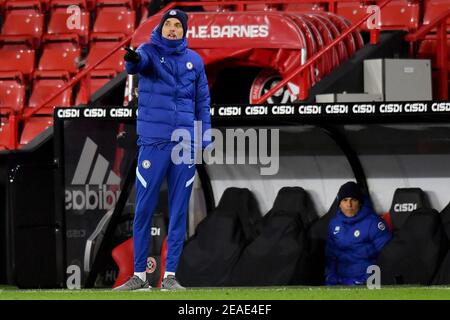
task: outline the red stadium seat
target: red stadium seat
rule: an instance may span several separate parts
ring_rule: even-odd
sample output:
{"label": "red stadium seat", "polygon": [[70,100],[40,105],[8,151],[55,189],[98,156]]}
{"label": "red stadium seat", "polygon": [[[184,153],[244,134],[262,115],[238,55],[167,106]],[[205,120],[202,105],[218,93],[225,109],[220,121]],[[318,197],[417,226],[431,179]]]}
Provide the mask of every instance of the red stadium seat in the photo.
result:
{"label": "red stadium seat", "polygon": [[[419,25],[420,15],[420,5],[418,2],[409,0],[393,0],[381,10],[381,17],[380,26],[382,30],[410,30],[417,29]],[[342,2],[337,4],[337,14],[346,18],[354,24],[360,21],[365,16],[368,14],[368,9],[373,3],[366,1]],[[361,24],[361,29],[368,30],[367,24],[365,23]],[[376,3],[381,3],[381,0]]]}
{"label": "red stadium seat", "polygon": [[[30,108],[36,108],[50,96],[50,95],[63,86],[69,81],[70,77],[69,72],[49,71],[36,71],[33,78],[33,82],[32,91],[28,106]],[[72,88],[69,88],[53,99],[42,108],[37,114],[52,114],[54,107],[63,106],[70,106],[72,99]]]}
{"label": "red stadium seat", "polygon": [[[450,8],[450,0],[426,0],[424,3],[424,9],[423,24],[426,25],[431,23],[437,18],[444,12]],[[427,59],[431,59],[434,67],[436,67],[437,37],[436,33],[436,28],[434,28],[431,33],[426,36],[425,40],[421,41],[420,44],[417,56],[417,58]],[[448,18],[446,22],[447,26],[447,47],[448,59],[450,62],[450,18]],[[433,83],[438,83],[438,78],[436,72],[433,75]]]}
{"label": "red stadium seat", "polygon": [[23,50],[32,49],[33,47],[33,38],[30,36],[24,36],[4,35],[0,35],[0,48],[5,49],[18,51],[19,50]]}
{"label": "red stadium seat", "polygon": [[43,12],[47,12],[49,10],[50,4],[50,2],[53,0],[40,0],[41,6],[42,6],[42,10]]}
{"label": "red stadium seat", "polygon": [[122,8],[114,8],[114,10],[99,10],[96,20],[93,27],[93,32],[102,33],[123,33],[129,35],[133,33],[135,29],[135,25],[136,17],[135,11],[128,11]]}
{"label": "red stadium seat", "polygon": [[83,10],[88,11],[95,9],[96,4],[96,0],[42,0],[40,1],[46,1],[47,3],[46,7],[48,8],[48,11],[54,10],[56,8],[62,8],[74,5],[79,7]]}
{"label": "red stadium seat", "polygon": [[48,34],[43,37],[43,49],[49,48],[68,49],[77,48],[79,47],[79,43],[80,41],[78,35],[74,34],[66,34],[52,35]]}
{"label": "red stadium seat", "polygon": [[312,1],[309,3],[297,3],[293,2],[293,3],[284,4],[282,10],[285,11],[292,12],[296,12],[301,11],[299,12],[306,11],[323,11],[327,10],[324,3],[316,3]]}
{"label": "red stadium seat", "polygon": [[140,20],[138,24],[139,25],[143,24],[148,18],[149,13],[148,8],[149,7],[142,6],[141,9],[141,13],[140,11],[141,16]]}
{"label": "red stadium seat", "polygon": [[19,72],[0,72],[0,107],[2,114],[6,111],[22,111],[25,101],[25,87],[23,75]]}
{"label": "red stadium seat", "polygon": [[8,0],[10,1],[6,1],[6,3],[5,7],[6,11],[19,10],[26,10],[36,12],[42,12],[42,6],[41,1],[37,0],[26,0],[16,1]]}
{"label": "red stadium seat", "polygon": [[[116,76],[116,70],[95,70],[91,72],[90,78],[90,96],[97,91]],[[84,103],[83,99],[87,98],[87,85],[86,81],[89,81],[89,80],[82,80],[81,83],[79,92],[76,101],[76,105]]]}
{"label": "red stadium seat", "polygon": [[133,254],[134,250],[133,245],[133,238],[130,238],[114,248],[111,253],[113,259],[116,263],[119,269],[119,273],[113,286],[115,288],[125,283],[133,274],[134,267],[133,260]]}
{"label": "red stadium seat", "polygon": [[53,117],[31,117],[25,124],[19,139],[19,143],[22,147],[30,142],[45,130],[53,125]]}
{"label": "red stadium seat", "polygon": [[152,0],[137,0],[138,5],[136,5],[136,9],[137,11],[140,10],[140,19],[139,23],[137,20],[137,25],[141,25],[145,20],[147,20],[149,13],[149,5]]}
{"label": "red stadium seat", "polygon": [[247,11],[276,11],[281,9],[281,5],[279,4],[266,4],[262,2],[255,1],[255,4],[248,4],[245,9]]}
{"label": "red stadium seat", "polygon": [[140,8],[144,6],[147,7],[149,5],[152,0],[134,0],[135,8]]}
{"label": "red stadium seat", "polygon": [[[70,87],[44,106],[46,106],[36,113],[39,115],[48,115],[46,116],[33,116],[26,121],[19,141],[20,145],[25,145],[45,130],[53,125],[53,116],[47,116],[52,114],[54,107],[63,106],[70,106],[72,98],[72,89]],[[69,79],[69,75],[68,72],[36,71],[34,75],[33,87],[28,108],[36,108],[53,93],[67,83]]]}
{"label": "red stadium seat", "polygon": [[[366,15],[367,15],[367,9],[368,7],[366,3],[366,2],[359,1],[361,2],[354,1],[356,2],[338,2],[336,8],[336,13],[341,16],[345,17],[347,19],[353,24],[357,23],[358,22]],[[363,27],[365,26],[360,26]]]}
{"label": "red stadium seat", "polygon": [[94,10],[96,8],[97,0],[86,0],[87,5],[87,9],[90,11]]}
{"label": "red stadium seat", "polygon": [[[226,12],[233,11],[233,7],[230,5],[226,5],[224,2],[224,5],[202,5],[203,10],[209,12]],[[201,0],[204,1],[209,1],[207,0]]]}
{"label": "red stadium seat", "polygon": [[[436,58],[437,46],[437,42],[435,38],[431,35],[424,39],[426,40],[421,41],[417,56],[417,58],[424,59],[430,59],[435,63],[436,63],[435,58]],[[448,35],[447,38],[447,46],[449,49],[447,51],[448,57],[449,62],[450,60],[450,35]]]}
{"label": "red stadium seat", "polygon": [[[81,43],[85,47],[88,43],[89,38],[90,20],[90,16],[89,12],[81,11],[79,15],[74,18],[69,18],[74,14],[71,12],[67,13],[66,8],[61,8],[57,7],[52,9],[50,16],[50,20],[48,24],[47,33],[50,34],[76,34],[80,37]],[[74,25],[79,22],[79,27]],[[68,18],[70,23],[68,26]]]}
{"label": "red stadium seat", "polygon": [[[0,119],[0,151],[3,150],[9,150],[8,146],[10,135],[10,129],[9,120],[7,116],[1,116]],[[1,110],[0,108],[0,112],[1,114]]]}
{"label": "red stadium seat", "polygon": [[136,8],[135,4],[133,0],[97,0],[97,9],[108,8],[115,8],[120,7],[125,8],[129,10],[133,10]]}
{"label": "red stadium seat", "polygon": [[44,15],[41,13],[28,10],[12,10],[6,12],[6,15],[2,30],[2,35],[28,35],[34,37],[34,44],[33,44],[35,48],[39,46],[41,36],[42,36],[44,28]]}
{"label": "red stadium seat", "polygon": [[[124,38],[124,34],[91,34],[90,49],[89,53],[87,57],[87,66],[91,66],[109,53],[110,53],[112,48],[118,45]],[[122,47],[107,59],[94,69],[96,70],[103,69],[114,70],[117,72],[121,72],[125,69],[123,58],[125,51]]]}
{"label": "red stadium seat", "polygon": [[50,0],[50,9],[53,10],[59,8],[66,8],[73,5],[78,7],[84,10],[87,10],[87,4],[86,0]]}
{"label": "red stadium seat", "polygon": [[[436,18],[444,12],[450,8],[450,1],[448,0],[426,0],[424,3],[424,11],[423,24],[429,24]],[[450,30],[450,18],[448,18],[447,21],[447,32],[449,32]]]}
{"label": "red stadium seat", "polygon": [[18,71],[27,76],[32,75],[30,74],[34,71],[35,51],[31,49],[19,50],[17,51],[15,48],[9,49],[5,46],[0,49],[0,72],[7,71]]}
{"label": "red stadium seat", "polygon": [[46,35],[43,39],[44,44],[43,53],[38,68],[40,70],[62,70],[67,71],[72,74],[78,73],[78,64],[81,54],[81,50],[79,46],[79,40],[76,34],[69,35]]}

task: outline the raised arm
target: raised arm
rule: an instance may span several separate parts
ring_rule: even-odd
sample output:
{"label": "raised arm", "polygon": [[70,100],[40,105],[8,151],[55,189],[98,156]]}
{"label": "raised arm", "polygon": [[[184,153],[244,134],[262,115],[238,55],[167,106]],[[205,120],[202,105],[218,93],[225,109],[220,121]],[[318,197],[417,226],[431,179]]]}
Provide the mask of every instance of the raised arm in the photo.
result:
{"label": "raised arm", "polygon": [[141,44],[136,51],[129,48],[125,48],[127,51],[125,55],[124,54],[124,59],[126,62],[125,66],[128,73],[133,74],[139,73],[143,71],[149,71],[153,69],[152,62],[150,58],[144,48],[145,44]]}

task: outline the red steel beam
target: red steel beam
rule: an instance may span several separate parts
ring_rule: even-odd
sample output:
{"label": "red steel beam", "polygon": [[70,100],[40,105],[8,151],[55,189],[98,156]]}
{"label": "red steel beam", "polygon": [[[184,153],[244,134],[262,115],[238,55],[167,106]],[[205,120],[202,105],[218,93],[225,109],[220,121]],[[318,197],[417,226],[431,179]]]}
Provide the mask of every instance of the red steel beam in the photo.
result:
{"label": "red steel beam", "polygon": [[[301,72],[302,72],[326,53],[333,47],[335,46],[346,37],[355,30],[370,17],[374,13],[369,13],[362,18],[359,22],[351,27],[323,49],[314,55],[304,64],[298,67],[288,74],[288,76],[281,81],[275,86],[255,102],[259,104],[263,103],[276,92],[286,85],[292,78],[296,76]],[[379,6],[380,10],[393,0],[386,0],[381,4]],[[305,90],[305,88],[301,88],[300,90]]]}
{"label": "red steel beam", "polygon": [[406,40],[410,42],[412,48],[412,43],[422,40],[435,28],[437,28],[437,34],[436,32],[437,39],[436,62],[438,70],[439,85],[438,86],[438,98],[442,100],[448,100],[449,96],[448,92],[449,70],[448,52],[447,43],[447,28],[446,21],[450,14],[450,9],[448,9],[431,21],[430,24],[425,25],[420,28],[414,33],[406,36]]}

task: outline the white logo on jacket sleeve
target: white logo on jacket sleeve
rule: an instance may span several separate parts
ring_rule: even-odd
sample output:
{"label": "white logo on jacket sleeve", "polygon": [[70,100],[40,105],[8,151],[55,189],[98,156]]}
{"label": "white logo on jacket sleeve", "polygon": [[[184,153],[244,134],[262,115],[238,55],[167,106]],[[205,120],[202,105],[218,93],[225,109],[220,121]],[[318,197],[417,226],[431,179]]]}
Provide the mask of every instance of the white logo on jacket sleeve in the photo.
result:
{"label": "white logo on jacket sleeve", "polygon": [[142,166],[145,170],[146,169],[150,168],[151,164],[152,163],[148,160],[144,160],[143,162],[142,160]]}
{"label": "white logo on jacket sleeve", "polygon": [[336,226],[333,233],[335,236],[338,232],[339,234],[340,228],[340,226]]}
{"label": "white logo on jacket sleeve", "polygon": [[192,62],[188,62],[187,61],[186,66],[188,70],[192,70],[193,66]]}
{"label": "white logo on jacket sleeve", "polygon": [[354,232],[354,236],[357,237],[361,236],[360,235],[360,231],[358,230],[357,230]]}
{"label": "white logo on jacket sleeve", "polygon": [[386,230],[384,229],[386,228],[384,223],[383,222],[379,222],[378,225],[378,229],[382,231]]}

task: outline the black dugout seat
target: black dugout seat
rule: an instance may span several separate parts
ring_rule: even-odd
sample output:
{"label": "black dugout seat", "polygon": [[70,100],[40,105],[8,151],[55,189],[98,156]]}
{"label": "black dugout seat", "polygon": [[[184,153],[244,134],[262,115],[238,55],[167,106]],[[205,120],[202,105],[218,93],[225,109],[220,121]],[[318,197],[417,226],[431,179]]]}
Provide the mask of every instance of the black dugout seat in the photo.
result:
{"label": "black dugout seat", "polygon": [[229,286],[231,282],[231,273],[245,247],[256,237],[259,224],[262,217],[255,198],[251,191],[245,188],[228,188],[224,192],[217,208],[198,224],[195,234],[186,242],[177,271],[177,277],[184,286],[191,287],[212,287]]}
{"label": "black dugout seat", "polygon": [[273,207],[263,218],[260,234],[244,250],[232,273],[232,285],[237,286],[265,286],[286,285],[290,283],[296,270],[298,261],[305,247],[305,231],[309,226],[317,217],[313,204],[308,194],[303,188],[297,187],[284,187],[279,191],[274,203]]}
{"label": "black dugout seat", "polygon": [[419,188],[397,188],[395,191],[392,202],[389,212],[392,224],[393,230],[394,231],[401,229],[401,228],[409,216],[416,210],[424,208],[425,209],[431,209],[427,195]]}
{"label": "black dugout seat", "polygon": [[393,228],[393,237],[389,243],[383,248],[378,258],[377,263],[381,270],[381,282],[385,285],[408,284],[418,284],[427,285],[431,283],[441,261],[446,249],[445,236],[440,217],[438,212],[430,207],[426,194],[419,188],[396,189],[394,196],[391,209]]}
{"label": "black dugout seat", "polygon": [[324,276],[325,268],[325,248],[327,237],[327,232],[330,221],[336,214],[338,207],[338,203],[336,199],[330,207],[326,214],[322,216],[311,225],[306,232],[306,239],[305,247],[300,258],[294,275],[290,284],[301,285],[323,285],[325,280]]}
{"label": "black dugout seat", "polygon": [[450,243],[450,202],[442,211],[440,214],[442,224],[447,238]]}
{"label": "black dugout seat", "polygon": [[447,249],[450,248],[450,202],[442,211],[440,214],[441,221],[445,234],[446,239],[447,251],[446,255],[442,262],[436,275],[433,281],[433,285],[450,285],[450,250]]}

